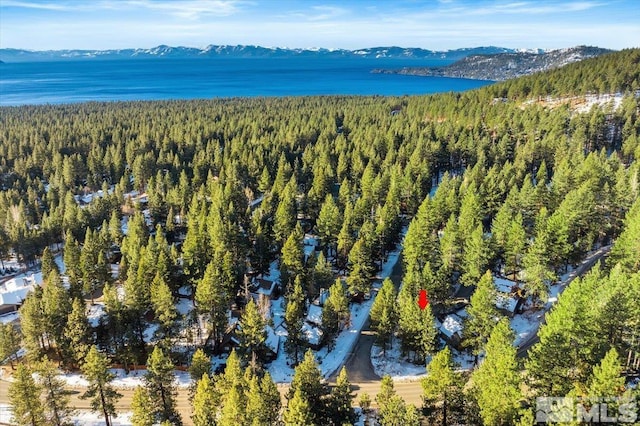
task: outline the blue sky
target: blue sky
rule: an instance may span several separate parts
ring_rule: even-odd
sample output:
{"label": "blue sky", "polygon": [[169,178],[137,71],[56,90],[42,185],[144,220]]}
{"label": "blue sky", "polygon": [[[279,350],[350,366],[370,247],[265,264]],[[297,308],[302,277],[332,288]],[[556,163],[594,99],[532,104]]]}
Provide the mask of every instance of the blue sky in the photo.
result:
{"label": "blue sky", "polygon": [[357,48],[392,45],[442,50],[466,47],[491,45],[515,48],[560,48],[584,44],[616,49],[640,46],[640,0],[587,0],[576,1],[513,0],[509,1],[483,0],[185,0],[0,0],[0,47],[24,48],[37,50],[58,49],[101,49],[138,47],[147,48],[162,44],[201,47],[211,44],[253,44],[266,46],[297,47]]}

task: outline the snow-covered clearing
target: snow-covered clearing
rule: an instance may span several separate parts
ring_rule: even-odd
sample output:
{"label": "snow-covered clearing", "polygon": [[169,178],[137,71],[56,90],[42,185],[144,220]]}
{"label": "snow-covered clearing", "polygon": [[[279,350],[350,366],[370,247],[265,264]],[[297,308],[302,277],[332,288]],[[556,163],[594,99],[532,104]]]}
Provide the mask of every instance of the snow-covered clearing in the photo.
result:
{"label": "snow-covered clearing", "polygon": [[[83,410],[78,412],[71,417],[72,424],[79,426],[101,426],[105,425],[104,418],[99,415],[99,414]],[[111,426],[128,426],[132,425],[130,418],[131,418],[131,412],[119,412],[117,417],[110,419]],[[0,424],[11,424],[12,410],[11,406],[4,404],[0,404]]]}
{"label": "snow-covered clearing", "polygon": [[[110,369],[109,371],[116,376],[112,383],[114,387],[125,389],[135,389],[136,387],[144,385],[144,378],[146,373],[146,369],[132,370],[127,374],[124,369]],[[80,373],[70,373],[66,374],[60,374],[60,379],[64,380],[67,385],[71,387],[83,388],[89,386],[87,381]],[[174,383],[180,388],[188,388],[191,384],[191,379],[188,372],[176,370],[174,370]]]}
{"label": "snow-covered clearing", "polygon": [[400,380],[414,379],[426,375],[426,364],[416,364],[403,357],[400,350],[400,342],[395,336],[392,340],[390,349],[388,346],[385,354],[379,346],[373,345],[371,351],[371,362],[375,373],[379,376],[389,375],[395,380]]}

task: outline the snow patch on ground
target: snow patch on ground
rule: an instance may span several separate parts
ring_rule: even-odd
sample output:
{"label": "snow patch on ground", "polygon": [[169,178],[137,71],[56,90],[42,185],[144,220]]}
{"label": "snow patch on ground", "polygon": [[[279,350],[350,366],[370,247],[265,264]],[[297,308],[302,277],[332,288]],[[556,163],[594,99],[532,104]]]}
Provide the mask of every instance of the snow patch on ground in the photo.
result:
{"label": "snow patch on ground", "polygon": [[[110,369],[109,371],[116,376],[112,383],[114,387],[124,389],[134,389],[139,386],[143,386],[146,373],[146,369],[132,370],[127,374],[124,369]],[[82,388],[86,388],[89,384],[82,374],[78,373],[68,373],[66,374],[62,374],[58,377],[71,387]],[[189,373],[184,371],[174,370],[174,383],[180,388],[188,388],[191,384],[191,379]]]}
{"label": "snow patch on ground", "polygon": [[[86,410],[80,410],[70,419],[73,425],[81,426],[101,426],[105,425],[104,419],[100,414],[91,412]],[[111,419],[111,426],[131,426],[131,412],[119,412],[117,417]],[[0,404],[0,424],[11,424],[12,410],[11,406],[7,404]]]}
{"label": "snow patch on ground", "polygon": [[373,345],[371,351],[371,362],[375,373],[381,377],[388,375],[395,380],[400,380],[415,379],[426,375],[426,363],[420,365],[409,361],[401,355],[400,346],[400,342],[395,336],[392,340],[391,348],[387,348],[386,355],[380,347]]}
{"label": "snow patch on ground", "polygon": [[105,304],[101,302],[96,302],[89,307],[87,314],[87,318],[89,322],[92,327],[97,327],[99,324],[100,318],[106,315]]}

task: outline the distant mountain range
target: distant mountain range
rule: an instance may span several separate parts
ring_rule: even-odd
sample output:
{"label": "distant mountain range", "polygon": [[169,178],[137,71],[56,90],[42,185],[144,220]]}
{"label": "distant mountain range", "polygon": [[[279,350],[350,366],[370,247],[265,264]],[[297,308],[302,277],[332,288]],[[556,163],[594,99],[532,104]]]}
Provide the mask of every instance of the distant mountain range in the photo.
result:
{"label": "distant mountain range", "polygon": [[434,68],[418,67],[408,67],[396,70],[382,69],[372,70],[376,73],[385,73],[411,75],[449,77],[501,81],[555,68],[574,62],[612,52],[612,50],[586,46],[578,46],[570,48],[548,51],[533,52],[529,51],[511,52],[502,52],[478,55],[471,54],[447,66]]}
{"label": "distant mountain range", "polygon": [[202,49],[189,47],[174,47],[162,45],[149,49],[88,50],[60,50],[38,51],[6,48],[0,49],[0,60],[7,62],[30,62],[93,59],[138,59],[164,57],[173,58],[205,58],[228,57],[261,58],[311,57],[342,58],[346,57],[379,58],[434,59],[458,60],[471,55],[488,55],[502,53],[516,53],[514,49],[489,46],[485,47],[466,48],[444,51],[435,51],[419,48],[385,47],[375,47],[355,50],[318,48],[306,49],[272,48],[257,46],[239,45],[235,46],[223,45],[211,45]]}

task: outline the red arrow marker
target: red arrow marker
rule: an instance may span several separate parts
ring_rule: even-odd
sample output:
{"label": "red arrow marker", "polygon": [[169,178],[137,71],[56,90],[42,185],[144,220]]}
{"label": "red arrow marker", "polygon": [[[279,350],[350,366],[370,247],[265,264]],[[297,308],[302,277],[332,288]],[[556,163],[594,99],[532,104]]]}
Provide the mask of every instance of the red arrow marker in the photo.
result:
{"label": "red arrow marker", "polygon": [[418,304],[421,310],[425,309],[429,303],[428,297],[427,295],[427,291],[423,289],[421,289],[419,295]]}

